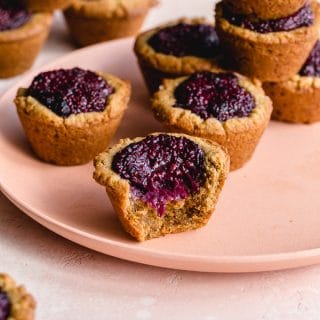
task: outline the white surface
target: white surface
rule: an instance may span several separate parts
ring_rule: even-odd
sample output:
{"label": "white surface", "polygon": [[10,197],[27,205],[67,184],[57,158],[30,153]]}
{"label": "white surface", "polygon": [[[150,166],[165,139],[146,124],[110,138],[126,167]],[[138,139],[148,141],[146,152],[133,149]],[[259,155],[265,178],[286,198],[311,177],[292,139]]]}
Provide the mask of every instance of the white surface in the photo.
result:
{"label": "white surface", "polygon": [[[201,319],[205,320],[226,319],[244,319],[249,320],[266,319],[319,319],[320,311],[320,266],[288,271],[242,275],[226,275],[183,272],[138,265],[102,255],[78,246],[46,230],[27,217],[0,195],[0,271],[9,273],[21,283],[25,284],[34,295],[38,303],[37,319],[53,320],[62,319],[146,319]],[[178,1],[162,0],[162,5],[149,16],[146,26],[185,15],[211,15],[212,1]],[[41,65],[74,49],[68,42],[68,38],[59,15],[49,41],[35,65]],[[17,79],[6,81],[0,81],[1,92]]]}

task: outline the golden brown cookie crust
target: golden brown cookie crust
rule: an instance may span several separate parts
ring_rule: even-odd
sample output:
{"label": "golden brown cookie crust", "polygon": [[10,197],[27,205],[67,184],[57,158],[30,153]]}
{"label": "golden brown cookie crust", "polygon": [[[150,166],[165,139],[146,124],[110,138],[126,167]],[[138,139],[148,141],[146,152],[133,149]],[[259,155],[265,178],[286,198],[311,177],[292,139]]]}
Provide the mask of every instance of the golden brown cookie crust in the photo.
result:
{"label": "golden brown cookie crust", "polygon": [[[239,85],[245,88],[255,97],[256,106],[252,111],[248,117],[230,119],[224,122],[211,118],[204,120],[194,113],[186,109],[174,107],[176,101],[174,96],[174,92],[178,85],[187,79],[187,76],[172,80],[165,80],[159,91],[155,93],[152,99],[152,108],[156,118],[174,132],[180,132],[212,140],[220,144],[226,148],[230,156],[231,165],[229,169],[234,170],[240,168],[251,158],[263,132],[268,125],[272,109],[272,105],[271,101],[264,93],[259,82],[257,81],[252,82],[248,79],[238,74]],[[220,72],[220,69],[214,69],[213,72]]]}
{"label": "golden brown cookie crust", "polygon": [[[199,145],[204,152],[205,156],[205,166],[207,174],[205,185],[200,190],[197,194],[189,196],[185,199],[171,202],[166,205],[166,214],[160,219],[155,209],[139,200],[133,198],[130,191],[130,186],[128,181],[122,178],[112,170],[112,162],[114,155],[127,146],[132,143],[140,141],[145,138],[127,139],[123,139],[116,145],[97,156],[94,162],[95,166],[94,177],[96,181],[105,187],[113,206],[119,217],[124,229],[139,241],[142,241],[172,233],[176,233],[196,229],[205,225],[208,221],[214,209],[225,180],[229,170],[229,157],[222,147],[213,142],[203,139],[180,134],[170,134],[178,137],[183,136]],[[161,133],[156,133],[152,135],[158,135]]]}
{"label": "golden brown cookie crust", "polygon": [[24,4],[30,11],[35,12],[52,12],[55,10],[61,9],[65,9],[71,5],[73,1],[74,0],[25,0],[21,0]]}
{"label": "golden brown cookie crust", "polygon": [[221,41],[221,45],[230,60],[230,63],[237,71],[250,77],[256,77],[263,81],[269,81],[274,82],[287,80],[299,72],[301,67],[307,58],[309,53],[312,49],[318,37],[318,31],[320,23],[320,5],[313,1],[311,4],[315,14],[315,20],[313,26],[300,28],[287,32],[277,32],[262,34],[243,28],[233,25],[226,20],[223,16],[223,11],[221,3],[217,5],[216,16],[216,29]]}
{"label": "golden brown cookie crust", "polygon": [[272,83],[264,83],[263,86],[266,93],[272,100],[274,108],[272,115],[272,119],[282,121],[294,123],[312,123],[320,121],[320,78],[301,76],[297,75],[289,80],[284,82]]}
{"label": "golden brown cookie crust", "polygon": [[122,0],[98,0],[94,1],[80,0],[75,0],[72,5],[68,9],[63,12],[72,37],[76,44],[81,46],[85,46],[100,42],[106,41],[119,38],[133,36],[137,34],[150,8],[157,3],[153,0],[132,0],[128,1]]}
{"label": "golden brown cookie crust", "polygon": [[14,29],[0,32],[0,78],[5,78],[17,75],[29,69],[32,65],[35,59],[42,47],[44,42],[47,38],[52,21],[52,15],[48,13],[38,13],[33,15],[29,21],[21,27]]}
{"label": "golden brown cookie crust", "polygon": [[129,83],[109,74],[103,73],[99,73],[115,90],[106,103],[106,109],[102,112],[95,112],[81,113],[64,118],[59,116],[31,96],[26,96],[26,89],[20,89],[15,100],[19,117],[27,137],[34,151],[41,160],[59,165],[76,165],[86,163],[93,159],[98,153],[103,151],[107,147],[120,123],[130,98],[131,88]]}
{"label": "golden brown cookie crust", "polygon": [[23,286],[18,286],[14,280],[10,276],[6,274],[0,274],[0,291],[4,291],[8,296],[10,300],[11,304],[11,311],[8,320],[33,320],[35,316],[36,303],[34,299],[26,290]]}
{"label": "golden brown cookie crust", "polygon": [[279,0],[224,0],[224,2],[227,7],[229,11],[235,14],[252,15],[258,18],[266,20],[273,19],[290,16],[292,14],[296,12],[306,4],[307,0],[285,0],[287,1]]}

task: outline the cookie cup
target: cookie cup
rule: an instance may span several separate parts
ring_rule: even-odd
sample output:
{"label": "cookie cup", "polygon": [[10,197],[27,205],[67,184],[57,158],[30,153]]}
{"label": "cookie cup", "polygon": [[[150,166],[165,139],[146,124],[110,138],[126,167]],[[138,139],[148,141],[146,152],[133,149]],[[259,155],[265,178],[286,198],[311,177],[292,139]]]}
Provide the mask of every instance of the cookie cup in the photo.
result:
{"label": "cookie cup", "polygon": [[133,36],[137,34],[150,8],[156,4],[155,0],[133,0],[129,1],[105,0],[92,1],[84,0],[75,0],[71,6],[63,12],[72,37],[76,44],[81,46],[85,46],[100,42],[106,41],[118,38]]}
{"label": "cookie cup", "polygon": [[289,16],[295,13],[307,3],[307,0],[285,0],[287,1],[279,0],[224,0],[225,5],[227,6],[228,10],[234,14],[247,15],[251,15],[258,18],[265,20],[275,19]]}
{"label": "cookie cup", "polygon": [[166,126],[170,131],[183,133],[208,139],[216,142],[225,147],[230,156],[230,169],[233,170],[240,168],[251,158],[258,143],[263,133],[269,122],[272,110],[272,105],[271,101],[265,94],[258,81],[252,82],[241,75],[237,75],[240,86],[245,88],[255,99],[256,106],[247,117],[239,118],[233,118],[226,121],[222,122],[214,118],[203,119],[191,111],[180,107],[175,107],[176,101],[174,94],[175,90],[181,83],[185,81],[189,77],[183,77],[175,79],[168,79],[164,81],[159,91],[155,93],[152,99],[152,109],[156,118]]}
{"label": "cookie cup", "polygon": [[318,38],[318,32],[320,21],[320,5],[315,2],[311,3],[315,15],[315,19],[313,25],[308,27],[303,27],[293,30],[285,32],[260,33],[253,31],[231,24],[223,15],[223,8],[222,3],[217,4],[216,17],[216,26],[217,32],[221,40],[221,47],[229,61],[227,61],[230,67],[250,77],[258,78],[262,81],[274,82],[287,80],[298,73],[308,56]]}
{"label": "cookie cup", "polygon": [[37,13],[32,15],[29,21],[19,28],[0,32],[0,78],[8,78],[22,73],[31,68],[48,35],[52,21],[52,15],[48,13]]}
{"label": "cookie cup", "polygon": [[213,25],[205,19],[199,18],[190,19],[188,18],[184,18],[160,26],[140,34],[137,38],[134,46],[134,50],[144,79],[150,93],[157,91],[164,78],[176,78],[180,76],[187,75],[197,71],[208,70],[219,65],[219,59],[218,55],[214,58],[204,58],[193,56],[176,57],[176,56],[160,53],[153,49],[148,43],[151,37],[162,29],[167,27],[176,25],[180,23],[195,24],[204,24]]}
{"label": "cookie cup", "polygon": [[[203,151],[205,156],[205,161],[206,179],[204,184],[196,194],[190,195],[184,199],[167,203],[164,216],[160,217],[154,208],[131,194],[129,182],[121,177],[112,170],[112,162],[115,155],[129,144],[139,142],[145,138],[124,139],[95,158],[94,163],[95,167],[94,178],[97,182],[106,187],[107,193],[124,229],[139,241],[142,241],[157,237],[163,236],[167,234],[183,232],[199,228],[205,225],[208,221],[213,212],[229,170],[229,157],[222,147],[212,141],[180,134],[169,134],[178,137],[184,137],[198,144]],[[158,135],[161,133],[155,133],[152,135]]]}
{"label": "cookie cup", "polygon": [[8,320],[31,320],[35,319],[35,313],[36,303],[34,299],[26,290],[23,286],[18,286],[14,280],[10,276],[6,274],[0,274],[0,290],[7,294],[11,304],[11,309],[10,314]]}
{"label": "cookie cup", "polygon": [[269,83],[264,83],[263,86],[266,93],[273,101],[273,108],[272,119],[282,121],[294,123],[304,123],[308,124],[320,121],[320,78],[296,75],[291,79],[285,82]]}
{"label": "cookie cup", "polygon": [[108,97],[105,110],[102,112],[93,112],[73,114],[66,118],[60,117],[33,97],[26,95],[27,91],[25,88],[19,89],[15,102],[20,120],[28,140],[36,155],[41,159],[47,162],[59,165],[77,165],[87,163],[106,148],[110,142],[120,123],[130,98],[131,89],[129,83],[109,74],[98,74],[105,79],[114,88],[115,92]]}

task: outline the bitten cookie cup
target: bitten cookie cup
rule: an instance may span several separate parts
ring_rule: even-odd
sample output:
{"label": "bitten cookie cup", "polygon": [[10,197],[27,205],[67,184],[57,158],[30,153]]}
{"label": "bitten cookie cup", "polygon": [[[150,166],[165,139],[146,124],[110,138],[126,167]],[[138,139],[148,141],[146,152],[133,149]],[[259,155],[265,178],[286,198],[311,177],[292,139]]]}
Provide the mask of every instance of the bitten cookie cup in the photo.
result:
{"label": "bitten cookie cup", "polygon": [[164,78],[175,78],[181,76],[190,74],[197,71],[206,70],[216,67],[219,63],[219,54],[213,55],[213,58],[204,58],[190,55],[179,57],[172,55],[163,54],[158,52],[151,47],[148,42],[152,36],[161,30],[167,27],[178,25],[179,23],[183,23],[196,25],[201,24],[213,26],[213,24],[202,18],[183,18],[160,26],[140,34],[137,38],[134,47],[134,51],[137,57],[138,63],[148,89],[151,94],[157,91]]}
{"label": "bitten cookie cup", "polygon": [[[160,216],[154,208],[133,195],[128,180],[121,178],[112,168],[112,163],[116,154],[132,143],[136,143],[141,141],[146,138],[125,139],[96,157],[94,163],[95,166],[94,177],[97,182],[106,187],[107,193],[116,212],[125,230],[139,241],[142,241],[169,234],[187,231],[199,228],[203,226],[207,223],[215,208],[220,193],[222,189],[229,170],[229,157],[222,147],[215,143],[208,140],[181,134],[165,134],[176,137],[185,137],[199,146],[204,154],[204,159],[205,181],[198,191],[181,200],[171,201],[166,203],[164,216]],[[159,136],[160,132],[147,136]]]}
{"label": "bitten cookie cup", "polygon": [[272,119],[282,121],[294,123],[312,123],[320,121],[320,78],[296,75],[296,76],[289,80],[284,82],[272,83],[264,83],[263,86],[267,95],[272,99],[274,108],[272,115]]}
{"label": "bitten cookie cup", "polygon": [[279,0],[224,0],[225,4],[230,12],[234,14],[251,15],[261,19],[275,19],[288,16],[292,14],[297,11],[307,3],[307,0],[285,0],[287,1]]}
{"label": "bitten cookie cup", "polygon": [[29,21],[22,26],[18,28],[0,32],[0,78],[8,78],[22,73],[31,68],[48,35],[52,21],[52,15],[49,13],[38,13],[31,16]]}
{"label": "bitten cookie cup", "polygon": [[85,46],[109,40],[136,35],[140,29],[143,22],[150,9],[158,3],[154,0],[133,0],[129,1],[119,0],[100,0],[96,1],[82,0],[75,0],[71,6],[63,12],[71,34],[71,36],[76,43],[81,46]]}
{"label": "bitten cookie cup", "polygon": [[[265,94],[259,81],[252,81],[238,74],[235,74],[239,81],[239,85],[247,90],[254,98],[255,104],[254,108],[247,117],[237,118],[237,117],[222,121],[212,117],[205,120],[191,111],[180,107],[176,107],[175,89],[189,77],[183,77],[175,79],[169,79],[165,80],[159,91],[155,93],[152,99],[152,107],[155,117],[167,127],[171,132],[179,132],[212,140],[225,147],[229,154],[231,163],[230,169],[235,170],[242,167],[251,158],[262,135],[269,122],[272,110],[272,102]],[[219,72],[216,68],[213,72]]]}
{"label": "bitten cookie cup", "polygon": [[129,83],[109,74],[101,73],[97,73],[104,79],[114,88],[115,92],[108,97],[105,110],[101,112],[92,112],[73,114],[66,118],[60,117],[33,97],[26,95],[27,90],[23,88],[19,89],[15,102],[20,120],[28,140],[32,148],[39,158],[47,162],[59,165],[77,165],[87,163],[106,148],[110,142],[120,123],[130,98],[131,90]]}
{"label": "bitten cookie cup", "polygon": [[6,274],[0,274],[0,294],[3,293],[6,295],[6,299],[8,299],[9,307],[9,313],[8,320],[31,320],[35,319],[35,313],[36,303],[34,299],[26,290],[23,286],[18,286],[14,280],[10,276]]}
{"label": "bitten cookie cup", "polygon": [[224,18],[223,9],[223,3],[218,3],[216,12],[216,29],[221,41],[221,46],[229,60],[230,66],[241,73],[251,77],[259,78],[262,81],[285,81],[297,74],[308,56],[318,37],[318,32],[320,20],[320,4],[312,2],[311,6],[315,15],[314,23],[308,27],[301,27],[290,31],[286,31],[266,33],[260,33],[253,31],[231,24],[228,20]]}
{"label": "bitten cookie cup", "polygon": [[30,11],[35,12],[52,12],[59,9],[65,9],[71,5],[73,1],[74,0],[45,0],[47,1],[41,0],[23,0],[21,1]]}

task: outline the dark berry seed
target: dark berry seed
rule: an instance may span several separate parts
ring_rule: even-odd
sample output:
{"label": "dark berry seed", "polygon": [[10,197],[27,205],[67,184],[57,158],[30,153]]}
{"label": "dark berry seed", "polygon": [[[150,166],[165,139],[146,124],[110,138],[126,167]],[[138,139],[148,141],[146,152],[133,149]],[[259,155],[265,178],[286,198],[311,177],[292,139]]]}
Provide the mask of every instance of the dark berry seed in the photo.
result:
{"label": "dark berry seed", "polygon": [[12,0],[0,0],[0,31],[4,31],[18,28],[28,22],[31,16],[31,15],[18,1]]}
{"label": "dark berry seed", "polygon": [[195,56],[207,58],[214,57],[218,51],[219,41],[215,30],[213,26],[202,24],[192,25],[194,24],[179,23],[179,24],[162,29],[153,35],[149,40],[149,45],[155,50],[160,53],[179,57],[188,56]]}
{"label": "dark berry seed", "polygon": [[163,134],[156,136],[150,136],[137,143],[132,143],[115,155],[112,164],[112,169],[124,179],[128,180],[131,186],[131,191],[134,197],[138,198],[149,204],[157,210],[159,217],[163,216],[165,212],[165,206],[169,201],[180,200],[185,198],[194,193],[199,191],[205,180],[204,155],[199,146],[190,140],[183,137],[178,137]]}
{"label": "dark berry seed", "polygon": [[35,77],[31,85],[27,90],[27,94],[33,97],[58,115],[63,117],[67,117],[72,114],[76,114],[90,112],[101,112],[105,110],[107,98],[115,91],[103,78],[92,72],[78,68],[74,68],[66,70],[62,69],[54,71],[44,72]]}
{"label": "dark berry seed", "polygon": [[220,121],[224,121],[236,117],[247,117],[255,107],[255,99],[247,90],[239,85],[239,82],[237,77],[231,73],[216,73],[205,71],[201,72],[195,73],[177,87],[175,91],[176,104],[173,106],[190,110],[204,120],[212,117],[217,119]]}
{"label": "dark berry seed", "polygon": [[224,10],[224,14],[227,20],[234,25],[239,26],[260,33],[268,33],[275,32],[288,31],[303,27],[307,27],[313,25],[315,16],[309,3],[293,14],[289,16],[281,18],[270,20],[264,20],[254,19],[250,16],[242,15],[234,15]]}
{"label": "dark berry seed", "polygon": [[320,41],[317,41],[307,60],[306,61],[299,74],[302,76],[319,77],[320,77]]}
{"label": "dark berry seed", "polygon": [[4,320],[8,319],[10,313],[11,305],[8,295],[4,292],[0,291],[0,320]]}

